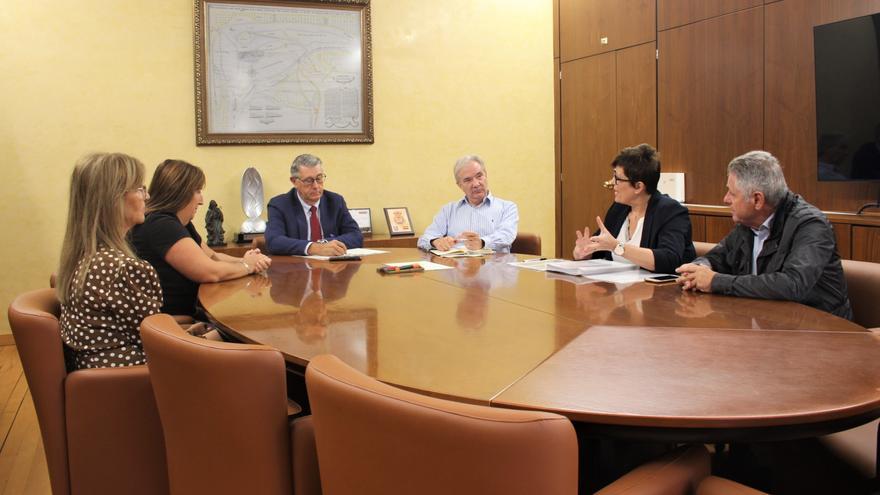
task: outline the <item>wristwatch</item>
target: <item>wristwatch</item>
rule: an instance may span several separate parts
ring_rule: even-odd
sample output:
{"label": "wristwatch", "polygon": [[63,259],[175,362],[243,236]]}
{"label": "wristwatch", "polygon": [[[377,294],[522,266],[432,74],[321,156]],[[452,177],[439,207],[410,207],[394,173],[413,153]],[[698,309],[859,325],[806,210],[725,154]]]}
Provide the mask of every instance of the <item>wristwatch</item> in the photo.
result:
{"label": "wristwatch", "polygon": [[624,244],[624,242],[620,241],[618,241],[617,246],[614,248],[613,253],[619,256],[623,256],[625,251]]}

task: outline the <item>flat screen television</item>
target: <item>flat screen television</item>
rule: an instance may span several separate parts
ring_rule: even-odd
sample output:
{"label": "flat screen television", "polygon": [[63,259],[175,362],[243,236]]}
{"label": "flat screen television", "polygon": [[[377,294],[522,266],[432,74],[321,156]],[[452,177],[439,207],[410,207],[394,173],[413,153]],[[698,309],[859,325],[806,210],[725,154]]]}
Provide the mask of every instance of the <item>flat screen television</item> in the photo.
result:
{"label": "flat screen television", "polygon": [[817,129],[817,176],[820,181],[880,180],[880,13],[814,27],[814,41]]}

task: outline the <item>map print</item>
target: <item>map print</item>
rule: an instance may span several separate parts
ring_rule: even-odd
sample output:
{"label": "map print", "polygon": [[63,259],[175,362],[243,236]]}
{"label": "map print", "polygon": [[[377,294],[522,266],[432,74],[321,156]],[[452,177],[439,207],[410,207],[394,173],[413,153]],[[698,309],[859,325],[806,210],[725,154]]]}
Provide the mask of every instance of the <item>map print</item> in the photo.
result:
{"label": "map print", "polygon": [[206,69],[207,92],[209,96],[208,127],[210,133],[345,133],[362,132],[361,103],[362,85],[361,18],[358,11],[326,9],[208,3],[206,13],[210,30],[206,35],[206,52],[209,65]]}

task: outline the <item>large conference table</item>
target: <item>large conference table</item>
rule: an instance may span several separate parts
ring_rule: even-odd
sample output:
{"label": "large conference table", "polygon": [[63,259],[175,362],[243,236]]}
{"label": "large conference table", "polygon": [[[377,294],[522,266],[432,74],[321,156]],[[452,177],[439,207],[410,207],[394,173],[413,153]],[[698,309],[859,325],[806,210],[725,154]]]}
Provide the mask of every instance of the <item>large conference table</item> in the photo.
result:
{"label": "large conference table", "polygon": [[[211,319],[229,335],[241,341],[269,345],[281,351],[291,367],[301,369],[317,354],[332,353],[359,370],[386,383],[438,397],[492,406],[550,411],[565,415],[598,435],[658,440],[699,441],[765,440],[813,436],[852,427],[880,416],[880,338],[854,323],[793,302],[758,300],[682,292],[676,285],[593,282],[510,266],[509,262],[527,258],[516,254],[446,260],[411,248],[389,248],[387,253],[368,256],[359,262],[332,263],[296,257],[274,257],[269,273],[200,287],[200,301]],[[375,270],[383,263],[425,260],[448,265],[453,269],[383,276]]]}

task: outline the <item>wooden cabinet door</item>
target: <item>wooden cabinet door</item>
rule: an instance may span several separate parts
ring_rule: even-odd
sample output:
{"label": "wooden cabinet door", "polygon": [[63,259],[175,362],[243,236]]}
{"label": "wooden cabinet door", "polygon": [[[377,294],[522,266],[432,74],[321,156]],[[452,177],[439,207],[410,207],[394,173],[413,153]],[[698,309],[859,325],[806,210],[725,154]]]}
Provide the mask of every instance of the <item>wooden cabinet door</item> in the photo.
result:
{"label": "wooden cabinet door", "polygon": [[610,164],[621,148],[645,142],[656,145],[656,63],[654,42],[598,55],[562,64],[561,101],[561,150],[561,171],[563,179],[561,189],[561,254],[569,257],[576,238],[575,231],[588,226],[590,231],[597,229],[596,216],[603,217],[613,200],[613,194],[601,185],[611,177]]}
{"label": "wooden cabinet door", "polygon": [[561,61],[565,62],[656,40],[655,19],[656,5],[654,0],[559,0],[559,28]]}
{"label": "wooden cabinet door", "polygon": [[588,224],[590,231],[596,228],[595,216],[604,216],[612,197],[608,190],[603,188],[602,183],[611,176],[609,166],[616,153],[616,96],[615,53],[606,53],[562,64],[561,98],[562,144],[561,168],[562,180],[561,194],[562,238],[561,252],[563,256],[570,256],[576,237],[575,232]]}
{"label": "wooden cabinet door", "polygon": [[686,173],[686,199],[689,203],[720,204],[725,192],[726,166],[732,158],[748,151],[763,148],[763,6],[668,30],[659,33],[658,90],[658,141],[663,163],[674,164]]}
{"label": "wooden cabinet door", "polygon": [[852,259],[860,261],[867,261],[880,263],[880,228],[876,227],[860,226],[852,226]]}
{"label": "wooden cabinet door", "polygon": [[755,6],[761,5],[763,0],[658,0],[657,7],[657,18],[658,30],[663,30],[703,20]]}

